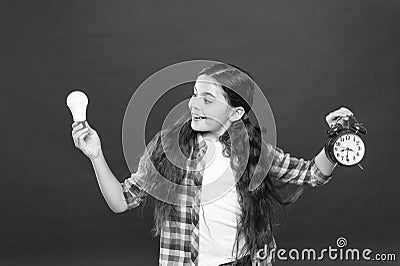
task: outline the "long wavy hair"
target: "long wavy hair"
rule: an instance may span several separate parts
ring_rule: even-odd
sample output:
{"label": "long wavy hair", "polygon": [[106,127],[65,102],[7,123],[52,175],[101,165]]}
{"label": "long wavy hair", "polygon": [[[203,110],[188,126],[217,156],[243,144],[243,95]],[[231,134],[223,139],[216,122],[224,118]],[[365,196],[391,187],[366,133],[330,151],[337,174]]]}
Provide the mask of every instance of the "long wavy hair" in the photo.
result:
{"label": "long wavy hair", "polygon": [[[244,107],[245,113],[241,120],[233,123],[219,138],[224,148],[224,154],[231,158],[231,168],[242,174],[236,177],[236,189],[238,193],[238,200],[241,211],[238,222],[235,246],[237,258],[248,253],[253,254],[266,245],[271,249],[273,241],[273,234],[276,227],[275,219],[279,211],[286,218],[286,207],[297,199],[300,191],[284,199],[279,190],[286,185],[281,183],[269,174],[267,166],[261,162],[269,161],[273,155],[270,149],[262,149],[262,135],[264,131],[259,127],[258,123],[252,123],[249,117],[253,100],[255,84],[249,73],[233,65],[218,63],[202,70],[197,76],[206,75],[214,78],[221,87],[229,105],[233,107]],[[197,144],[197,132],[191,128],[191,119],[188,112],[170,128],[156,135],[154,139],[154,148],[150,154],[151,160],[157,171],[174,184],[183,184],[183,180],[187,175],[187,170],[172,163],[166,156],[166,150],[173,157],[182,154],[187,158],[193,159],[193,151]],[[176,206],[156,199],[154,215],[155,224],[153,230],[155,237],[161,233],[164,222],[174,220],[173,216],[178,215]],[[249,184],[253,177],[263,181],[255,190],[249,190]],[[239,240],[244,238],[245,242],[243,248],[239,251]],[[158,182],[153,180],[149,186],[156,187]],[[173,193],[169,189],[163,188],[164,193]]]}

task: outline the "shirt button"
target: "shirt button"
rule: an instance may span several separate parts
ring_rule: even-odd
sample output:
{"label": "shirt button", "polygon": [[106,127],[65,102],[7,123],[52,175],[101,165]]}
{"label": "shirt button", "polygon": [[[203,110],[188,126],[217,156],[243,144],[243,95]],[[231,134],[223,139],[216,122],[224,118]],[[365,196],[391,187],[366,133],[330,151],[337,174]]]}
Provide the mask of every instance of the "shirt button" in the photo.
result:
{"label": "shirt button", "polygon": [[192,212],[192,221],[195,226],[197,226],[197,225],[199,221],[199,215],[195,213],[194,209]]}

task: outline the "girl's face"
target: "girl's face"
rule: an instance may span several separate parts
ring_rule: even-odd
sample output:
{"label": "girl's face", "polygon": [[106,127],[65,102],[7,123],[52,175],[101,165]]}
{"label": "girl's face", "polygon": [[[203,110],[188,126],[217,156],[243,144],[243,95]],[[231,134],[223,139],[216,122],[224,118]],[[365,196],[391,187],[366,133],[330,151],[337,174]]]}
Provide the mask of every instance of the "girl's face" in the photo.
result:
{"label": "girl's face", "polygon": [[223,93],[224,93],[221,87],[215,83],[218,82],[213,78],[206,75],[202,75],[197,78],[194,86],[193,93],[188,105],[192,115],[191,126],[193,130],[202,132],[203,137],[210,137],[216,140],[221,135],[230,127],[231,123],[241,117],[240,113],[243,108],[241,107],[234,108],[229,105]]}

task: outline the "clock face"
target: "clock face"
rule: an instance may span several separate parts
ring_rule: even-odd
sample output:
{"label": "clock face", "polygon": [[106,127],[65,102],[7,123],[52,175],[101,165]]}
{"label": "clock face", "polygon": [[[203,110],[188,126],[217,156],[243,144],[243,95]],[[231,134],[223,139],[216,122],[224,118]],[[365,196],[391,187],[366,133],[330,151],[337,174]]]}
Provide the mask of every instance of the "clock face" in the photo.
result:
{"label": "clock face", "polygon": [[364,143],[361,138],[357,135],[352,133],[346,133],[337,138],[334,144],[333,150],[335,158],[342,164],[349,166],[354,165],[360,162],[364,156],[365,152],[365,147]]}

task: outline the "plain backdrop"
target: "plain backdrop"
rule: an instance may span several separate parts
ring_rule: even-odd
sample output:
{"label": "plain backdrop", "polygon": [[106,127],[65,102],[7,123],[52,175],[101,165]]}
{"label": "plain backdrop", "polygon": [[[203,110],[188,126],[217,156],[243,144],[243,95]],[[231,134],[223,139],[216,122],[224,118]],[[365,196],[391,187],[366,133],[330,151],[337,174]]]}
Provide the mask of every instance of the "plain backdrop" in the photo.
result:
{"label": "plain backdrop", "polygon": [[[141,1],[19,1],[1,0],[0,5],[1,144],[0,211],[0,265],[158,265],[159,242],[149,234],[153,224],[152,201],[148,201],[143,211],[139,209],[121,214],[112,213],[101,196],[90,161],[73,144],[71,136],[72,117],[65,103],[66,95],[73,89],[83,89],[89,97],[88,121],[99,133],[106,158],[114,174],[121,180],[130,175],[123,153],[121,137],[124,113],[130,98],[137,87],[152,74],[166,66],[187,60],[208,59],[235,64],[249,71],[268,98],[276,120],[278,146],[294,156],[310,159],[319,152],[325,141],[327,127],[324,116],[343,105],[350,108],[369,131],[365,138],[367,153],[363,161],[364,171],[357,168],[336,168],[331,182],[323,187],[308,189],[290,210],[287,223],[275,234],[279,248],[313,248],[317,250],[336,246],[336,239],[341,236],[346,238],[350,248],[370,248],[375,253],[395,253],[400,261],[399,168],[398,121],[400,74],[400,1],[389,0],[307,1]],[[395,262],[324,261],[277,261],[276,265],[396,265]],[[164,99],[164,108],[153,111],[150,134],[159,130],[162,116],[187,95],[183,93]]]}

